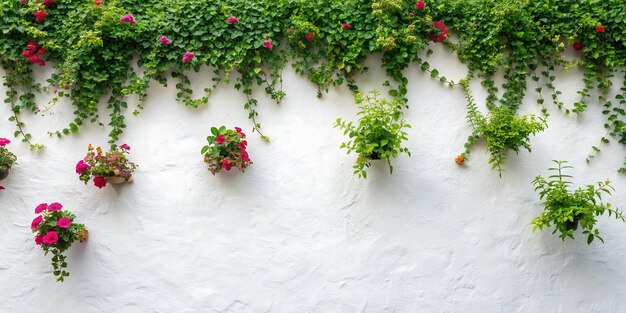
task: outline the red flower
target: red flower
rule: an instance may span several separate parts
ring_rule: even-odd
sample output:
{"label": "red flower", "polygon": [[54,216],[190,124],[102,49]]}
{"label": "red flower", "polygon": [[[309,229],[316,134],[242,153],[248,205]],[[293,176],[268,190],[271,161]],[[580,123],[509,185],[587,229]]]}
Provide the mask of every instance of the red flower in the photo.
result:
{"label": "red flower", "polygon": [[440,34],[438,35],[435,34],[431,32],[428,36],[429,40],[430,40],[436,43],[444,41],[447,37],[446,37],[448,33],[448,29],[447,29],[442,21],[433,21],[433,26],[439,30]]}
{"label": "red flower", "polygon": [[51,6],[53,1],[54,0],[44,0],[43,4],[47,7]]}
{"label": "red flower", "polygon": [[5,190],[5,187],[1,186],[0,185],[0,190]]}
{"label": "red flower", "polygon": [[58,234],[54,231],[49,231],[42,239],[43,242],[47,244],[51,245],[57,242],[58,240]]}
{"label": "red flower", "polygon": [[246,137],[245,133],[243,133],[241,128],[237,127],[235,127],[236,132],[243,138],[247,138]]}
{"label": "red flower", "polygon": [[46,64],[44,60],[40,60],[36,63],[40,66],[43,67],[45,67]]}
{"label": "red flower", "polygon": [[33,13],[33,14],[36,18],[36,22],[41,22],[45,20],[46,20],[47,14],[45,11],[38,11]]}
{"label": "red flower", "polygon": [[101,176],[98,176],[93,179],[93,181],[95,186],[101,189],[102,188],[106,186],[106,182],[107,183],[105,178]]}
{"label": "red flower", "polygon": [[273,43],[269,40],[265,40],[263,43],[263,44],[267,49],[272,50],[273,48]]}
{"label": "red flower", "polygon": [[27,45],[27,50],[33,52],[37,49],[36,46],[37,45],[36,42],[30,41],[29,41]]}
{"label": "red flower", "polygon": [[35,241],[36,245],[41,245],[43,242],[43,235],[39,234],[37,234],[35,238]]}
{"label": "red flower", "polygon": [[237,148],[243,151],[247,150],[246,149],[247,142],[245,141],[243,141],[237,144]]}
{"label": "red flower", "polygon": [[97,0],[93,3],[97,6],[98,6],[102,4],[102,1],[101,0]]}
{"label": "red flower", "polygon": [[232,164],[231,164],[229,159],[225,158],[222,163],[222,169],[224,169],[228,171],[230,171],[232,167]]}
{"label": "red flower", "polygon": [[305,38],[310,41],[311,40],[315,37],[315,34],[311,33],[308,34],[307,35],[306,33]]}
{"label": "red flower", "polygon": [[28,58],[31,63],[36,63],[40,60],[38,55],[37,54],[33,54],[28,57]]}
{"label": "red flower", "polygon": [[250,162],[249,154],[244,150],[242,150],[241,153],[241,157],[242,161],[247,162],[245,163]]}
{"label": "red flower", "polygon": [[26,58],[28,58],[32,53],[32,52],[28,50],[24,50],[22,53],[22,56]]}
{"label": "red flower", "polygon": [[341,26],[345,29],[350,29],[351,27],[351,25],[347,23],[345,23]]}
{"label": "red flower", "polygon": [[48,52],[43,48],[39,48],[41,49],[38,49],[37,53],[40,54],[45,54]]}
{"label": "red flower", "polygon": [[225,138],[223,134],[220,134],[216,139],[215,141],[217,144],[221,144],[225,142]]}
{"label": "red flower", "polygon": [[605,30],[604,26],[603,26],[599,24],[599,25],[596,26],[595,31],[598,33],[604,33],[605,31]]}
{"label": "red flower", "polygon": [[576,42],[573,44],[573,48],[577,51],[581,50],[581,48],[582,50],[584,46],[583,45],[581,42]]}
{"label": "red flower", "polygon": [[463,166],[465,164],[465,160],[463,156],[464,155],[460,155],[455,158],[455,161],[459,166]]}
{"label": "red flower", "polygon": [[425,5],[424,1],[420,0],[416,3],[415,8],[419,10],[424,10],[425,6]]}
{"label": "red flower", "polygon": [[35,229],[36,228],[40,225],[43,220],[43,216],[39,215],[31,222],[31,229]]}

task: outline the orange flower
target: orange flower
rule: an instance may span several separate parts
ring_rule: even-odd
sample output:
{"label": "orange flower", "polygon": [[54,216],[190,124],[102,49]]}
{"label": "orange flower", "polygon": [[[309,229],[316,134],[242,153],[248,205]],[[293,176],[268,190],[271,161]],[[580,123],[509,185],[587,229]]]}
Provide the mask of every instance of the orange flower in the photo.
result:
{"label": "orange flower", "polygon": [[96,150],[99,156],[100,155],[102,154],[102,150],[101,147],[97,147]]}
{"label": "orange flower", "polygon": [[455,158],[455,162],[460,166],[463,166],[465,164],[465,160],[463,156],[461,155],[460,155]]}
{"label": "orange flower", "polygon": [[93,149],[93,147],[90,143],[88,146],[88,151],[92,151]]}

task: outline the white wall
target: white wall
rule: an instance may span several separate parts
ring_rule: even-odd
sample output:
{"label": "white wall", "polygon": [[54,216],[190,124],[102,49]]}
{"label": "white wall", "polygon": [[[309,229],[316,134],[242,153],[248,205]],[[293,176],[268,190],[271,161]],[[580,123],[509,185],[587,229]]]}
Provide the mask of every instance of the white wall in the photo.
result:
{"label": "white wall", "polygon": [[[466,168],[458,168],[453,159],[462,151],[469,129],[464,120],[465,104],[461,90],[445,88],[414,67],[409,68],[411,109],[407,111],[412,156],[395,159],[395,172],[391,177],[382,162],[370,170],[367,181],[355,178],[351,168],[356,157],[337,149],[344,138],[339,130],[332,127],[336,117],[357,120],[351,92],[339,87],[317,100],[315,86],[289,69],[284,72],[287,98],[278,106],[258,91],[260,120],[273,143],[265,144],[255,135],[249,134],[250,154],[255,164],[244,174],[235,172],[212,176],[206,169],[199,153],[211,126],[240,126],[250,134],[251,125],[242,106],[245,99],[230,86],[219,87],[208,106],[193,110],[175,102],[175,90],[154,84],[141,117],[128,117],[128,127],[120,142],[132,146],[131,159],[140,165],[135,175],[135,184],[101,189],[83,185],[74,172],[75,162],[83,157],[88,143],[106,145],[108,129],[89,124],[80,133],[60,140],[46,135],[46,131],[62,129],[72,118],[72,106],[60,103],[49,117],[22,115],[35,139],[48,147],[43,151],[33,153],[17,140],[9,146],[20,158],[0,194],[0,312],[624,312],[626,303],[626,226],[603,216],[598,224],[607,243],[588,246],[584,239],[563,241],[547,232],[532,234],[529,222],[542,211],[530,181],[537,175],[546,175],[552,159],[570,159],[579,185],[610,177],[618,191],[610,201],[625,207],[626,177],[615,172],[623,162],[626,149],[614,142],[588,166],[583,159],[604,133],[600,105],[591,105],[583,117],[568,117],[550,107],[549,129],[532,139],[533,153],[510,154],[503,178],[489,169],[483,144],[476,145]],[[51,271],[50,258],[34,245],[29,227],[36,204],[56,201],[78,214],[78,221],[87,225],[91,236],[86,244],[75,244],[67,254],[71,276],[62,284],[56,283]],[[452,80],[463,77],[467,69],[439,45],[430,61]],[[564,90],[564,103],[572,103],[581,84],[581,72],[559,73],[557,84]],[[385,78],[375,57],[368,61],[373,71],[358,79],[363,89],[380,89]],[[7,119],[9,107],[0,106],[0,136],[10,137],[14,129]],[[534,93],[530,93],[520,113],[538,113]],[[474,89],[478,100],[484,95],[477,82]],[[37,100],[43,104],[51,96],[42,94]],[[200,79],[195,86],[200,90],[208,79]]]}

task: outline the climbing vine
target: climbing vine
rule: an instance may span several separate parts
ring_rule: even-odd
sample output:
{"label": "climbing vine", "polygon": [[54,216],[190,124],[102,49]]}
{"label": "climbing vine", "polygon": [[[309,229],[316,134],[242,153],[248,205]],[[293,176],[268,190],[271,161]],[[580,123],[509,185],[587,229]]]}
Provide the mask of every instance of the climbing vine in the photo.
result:
{"label": "climbing vine", "polygon": [[[412,63],[445,85],[463,90],[466,94],[471,135],[459,163],[465,164],[470,147],[481,138],[493,144],[507,142],[498,134],[519,132],[522,136],[492,151],[492,166],[501,171],[507,149],[529,148],[528,135],[544,130],[550,104],[566,114],[583,114],[589,105],[601,105],[606,119],[606,133],[592,149],[588,161],[601,151],[601,146],[614,140],[626,145],[626,84],[613,87],[613,82],[626,76],[626,3],[620,0],[531,1],[527,0],[305,0],[184,0],[0,0],[0,62],[5,70],[4,85],[7,91],[5,102],[10,107],[16,135],[35,149],[42,148],[30,134],[19,116],[26,112],[40,114],[53,113],[60,100],[66,98],[72,103],[74,118],[64,129],[50,129],[50,134],[60,137],[78,132],[85,124],[94,123],[109,130],[110,145],[115,146],[126,127],[126,117],[141,114],[151,81],[167,85],[173,83],[177,90],[177,101],[192,108],[208,104],[212,93],[219,84],[230,84],[246,96],[243,106],[252,122],[252,130],[269,142],[269,136],[261,126],[256,89],[261,89],[278,104],[286,95],[282,88],[282,72],[287,62],[318,87],[320,97],[332,87],[344,85],[356,93],[360,92],[354,76],[368,71],[364,61],[371,55],[379,56],[388,78],[383,84],[388,95],[407,109],[411,104],[406,96],[411,84],[406,77],[406,70]],[[426,61],[434,44],[443,45],[468,65],[468,76],[456,82],[445,77]],[[555,75],[556,70],[582,68],[584,85],[575,103],[563,103]],[[517,117],[517,112],[529,90],[534,90],[543,116]],[[478,105],[469,92],[469,82],[479,80],[488,93],[484,103],[489,112],[481,118],[476,114]],[[208,74],[211,82],[199,92],[193,88],[189,73],[201,71]],[[54,72],[43,84],[34,80],[33,67],[54,67]],[[47,104],[36,103],[35,95],[41,92],[53,92],[53,99]],[[97,108],[100,101],[106,101],[106,115]],[[495,79],[501,72],[505,82],[499,86]],[[137,95],[139,100],[129,104],[129,95]],[[491,131],[487,125],[496,126],[506,132]],[[565,52],[574,52],[575,58],[565,58]],[[626,162],[620,171],[626,172]]]}

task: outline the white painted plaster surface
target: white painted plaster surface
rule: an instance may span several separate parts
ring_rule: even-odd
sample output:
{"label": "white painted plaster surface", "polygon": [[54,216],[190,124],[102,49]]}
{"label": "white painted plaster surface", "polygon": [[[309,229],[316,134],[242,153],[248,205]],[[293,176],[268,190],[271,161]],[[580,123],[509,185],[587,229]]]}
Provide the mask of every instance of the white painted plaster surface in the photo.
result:
{"label": "white painted plaster surface", "polygon": [[[394,159],[395,171],[391,176],[382,162],[369,170],[368,180],[358,180],[351,168],[356,157],[338,149],[343,139],[341,131],[332,127],[337,117],[356,121],[356,110],[350,91],[339,87],[317,100],[315,86],[289,68],[284,71],[286,99],[278,106],[258,90],[260,121],[272,144],[263,143],[251,130],[242,95],[229,86],[221,86],[211,98],[209,105],[193,110],[175,102],[175,89],[153,84],[142,115],[126,119],[128,127],[120,142],[132,146],[131,159],[139,165],[134,184],[102,189],[83,185],[74,172],[75,162],[84,156],[87,144],[106,145],[108,129],[92,124],[82,128],[79,134],[60,139],[46,136],[46,131],[62,129],[73,118],[71,105],[60,103],[49,117],[22,115],[36,141],[48,146],[43,152],[31,152],[16,139],[9,147],[19,156],[19,163],[2,184],[8,189],[0,192],[0,312],[507,312],[626,312],[626,225],[602,216],[598,224],[607,243],[588,246],[583,238],[563,242],[549,231],[531,234],[530,220],[541,212],[539,200],[530,183],[536,175],[546,175],[552,159],[570,159],[576,184],[584,184],[610,177],[618,191],[610,199],[616,206],[626,207],[626,177],[615,172],[624,160],[626,148],[613,142],[588,166],[583,160],[604,133],[601,106],[593,103],[582,117],[566,116],[550,106],[549,129],[532,139],[533,153],[510,154],[503,178],[489,168],[483,144],[475,146],[467,166],[459,169],[453,160],[461,151],[470,130],[465,122],[465,103],[461,90],[444,87],[413,66],[405,72],[410,81],[410,107],[405,118],[412,126],[408,145],[414,156]],[[71,275],[64,284],[55,283],[48,257],[33,242],[29,226],[37,203],[61,201],[90,231],[90,240],[84,244],[75,244],[67,253]],[[249,151],[254,163],[245,174],[234,172],[213,176],[206,170],[199,152],[212,125],[242,126],[249,136]],[[467,68],[438,46],[430,62],[452,80],[463,78]],[[581,83],[581,72],[559,73],[557,82],[566,104],[575,102]],[[376,56],[368,61],[372,71],[358,79],[364,90],[381,89],[385,79]],[[0,106],[0,135],[11,138],[14,128],[7,120],[9,107]],[[519,113],[539,113],[532,91]],[[209,80],[204,70],[194,84],[199,92]],[[482,104],[484,93],[476,81],[474,92]],[[36,99],[43,104],[51,97],[43,94]]]}

